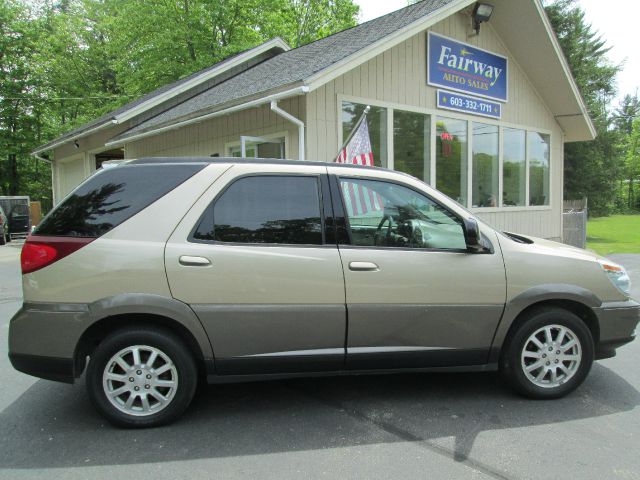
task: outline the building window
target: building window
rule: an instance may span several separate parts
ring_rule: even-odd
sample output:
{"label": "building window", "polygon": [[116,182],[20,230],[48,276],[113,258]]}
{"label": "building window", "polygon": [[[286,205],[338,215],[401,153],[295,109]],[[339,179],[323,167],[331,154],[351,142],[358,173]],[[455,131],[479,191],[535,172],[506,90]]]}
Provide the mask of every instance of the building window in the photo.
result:
{"label": "building window", "polygon": [[549,164],[550,144],[549,135],[540,134],[535,132],[529,132],[528,136],[529,142],[529,206],[545,206],[549,205],[549,191],[550,173]]}
{"label": "building window", "polygon": [[472,154],[473,167],[472,174],[472,207],[497,207],[499,194],[499,130],[498,126],[473,122],[473,129]]}
{"label": "building window", "polygon": [[428,115],[398,110],[394,110],[394,116],[393,120],[394,126],[394,169],[411,175],[429,184],[431,167],[430,154],[431,123]]}
{"label": "building window", "polygon": [[467,206],[467,157],[468,153],[467,136],[467,121],[450,119],[438,117],[436,124],[436,188],[461,204]]}
{"label": "building window", "polygon": [[526,132],[522,130],[507,128],[503,129],[503,206],[526,206]]}
{"label": "building window", "polygon": [[[387,150],[387,108],[372,106],[367,116],[367,122],[374,158],[374,165],[380,167],[385,167],[388,165]],[[367,105],[358,104],[349,102],[342,102],[342,123],[343,143],[346,141],[355,128]],[[335,151],[336,157],[339,151]]]}
{"label": "building window", "polygon": [[236,158],[242,157],[242,143],[245,143],[245,153],[247,158],[262,158],[285,159],[285,137],[279,137],[270,138],[260,137],[255,137],[241,136],[241,142],[228,145],[229,155]]}
{"label": "building window", "polygon": [[[371,105],[367,120],[374,157],[375,166],[387,167],[390,163],[393,169],[413,176],[433,186],[467,208],[528,207],[545,207],[550,205],[550,135],[524,129],[501,127],[496,123],[477,122],[471,119],[457,119]],[[341,113],[343,140],[347,141],[367,105],[343,101]],[[389,134],[393,135],[392,145],[387,140]],[[435,135],[430,134],[433,128]]]}

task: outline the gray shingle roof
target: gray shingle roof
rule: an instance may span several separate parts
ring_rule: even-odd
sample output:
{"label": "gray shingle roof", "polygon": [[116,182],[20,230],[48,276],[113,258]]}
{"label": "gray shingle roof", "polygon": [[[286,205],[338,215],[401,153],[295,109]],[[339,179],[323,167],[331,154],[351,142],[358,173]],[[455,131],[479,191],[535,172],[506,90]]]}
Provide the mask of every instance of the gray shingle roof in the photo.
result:
{"label": "gray shingle roof", "polygon": [[179,119],[192,116],[198,112],[213,111],[218,106],[279,89],[299,83],[351,55],[377,42],[387,36],[431,14],[456,0],[425,0],[423,1],[301,47],[282,53],[226,81],[181,103],[125,132],[112,140],[117,141],[160,126],[173,123]]}

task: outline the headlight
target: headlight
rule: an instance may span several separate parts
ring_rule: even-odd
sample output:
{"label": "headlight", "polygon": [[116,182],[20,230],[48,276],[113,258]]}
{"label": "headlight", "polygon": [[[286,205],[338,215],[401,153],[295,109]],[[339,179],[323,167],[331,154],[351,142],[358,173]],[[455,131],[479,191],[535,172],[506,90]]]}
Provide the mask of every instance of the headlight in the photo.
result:
{"label": "headlight", "polygon": [[626,271],[623,267],[612,262],[602,260],[598,263],[600,263],[605,272],[613,284],[623,293],[628,296],[630,295],[630,289],[631,285],[630,278]]}

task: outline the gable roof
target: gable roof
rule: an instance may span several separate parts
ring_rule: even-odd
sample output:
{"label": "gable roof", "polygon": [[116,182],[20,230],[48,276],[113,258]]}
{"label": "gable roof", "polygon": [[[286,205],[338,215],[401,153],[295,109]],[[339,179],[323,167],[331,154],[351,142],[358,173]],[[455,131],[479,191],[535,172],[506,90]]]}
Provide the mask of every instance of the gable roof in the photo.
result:
{"label": "gable roof", "polygon": [[39,153],[114,124],[120,124],[136,116],[140,115],[178,95],[244,64],[262,55],[276,55],[291,48],[281,39],[277,37],[258,46],[225,59],[203,70],[197,72],[159,88],[100,117],[69,131],[61,136],[46,144],[39,147],[33,153]]}

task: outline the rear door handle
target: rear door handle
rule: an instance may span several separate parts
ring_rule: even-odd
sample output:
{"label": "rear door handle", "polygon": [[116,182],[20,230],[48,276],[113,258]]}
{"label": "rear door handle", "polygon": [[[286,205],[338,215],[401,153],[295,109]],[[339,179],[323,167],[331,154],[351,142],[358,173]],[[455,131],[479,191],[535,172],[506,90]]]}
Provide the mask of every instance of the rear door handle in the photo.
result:
{"label": "rear door handle", "polygon": [[184,255],[179,257],[179,263],[184,266],[190,266],[199,267],[210,266],[212,261],[204,257],[196,256],[190,256]]}
{"label": "rear door handle", "polygon": [[370,262],[350,262],[349,265],[349,269],[352,271],[378,271],[380,270],[377,264]]}

